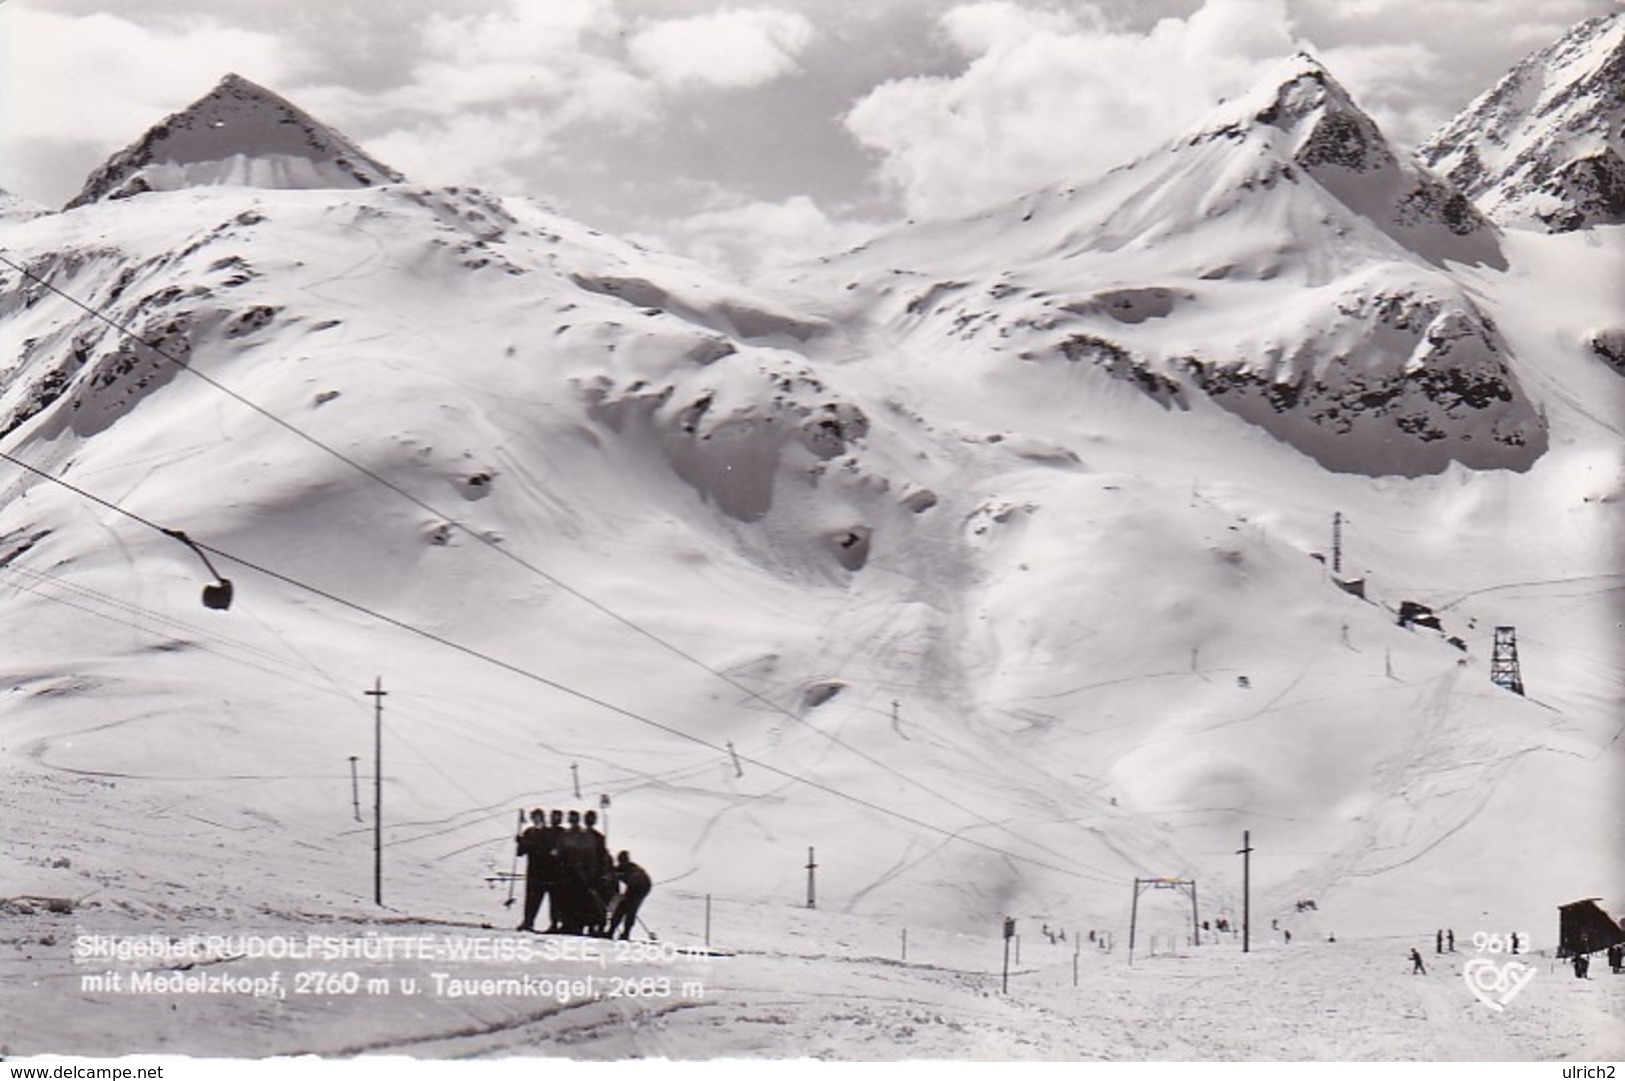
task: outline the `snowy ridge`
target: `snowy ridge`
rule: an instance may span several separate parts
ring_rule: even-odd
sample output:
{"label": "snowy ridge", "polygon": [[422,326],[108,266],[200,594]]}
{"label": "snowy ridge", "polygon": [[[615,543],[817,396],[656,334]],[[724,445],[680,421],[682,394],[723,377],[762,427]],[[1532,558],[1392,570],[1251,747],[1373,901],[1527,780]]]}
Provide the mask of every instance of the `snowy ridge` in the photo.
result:
{"label": "snowy ridge", "polygon": [[1247,97],[1224,106],[1194,133],[1087,186],[1047,190],[975,218],[902,230],[810,273],[823,281],[925,353],[960,353],[995,379],[1025,366],[1055,373],[1082,366],[1125,381],[1167,408],[1187,410],[1203,397],[1335,469],[1411,475],[1440,471],[1453,461],[1475,467],[1527,468],[1547,446],[1543,424],[1511,369],[1507,343],[1453,275],[1456,265],[1504,266],[1498,232],[1458,192],[1393,154],[1374,125],[1315,60],[1300,54]]}
{"label": "snowy ridge", "polygon": [[[1495,229],[1461,193],[1410,161],[1397,157],[1374,122],[1356,104],[1318,60],[1301,52],[1275,78],[1262,81],[1260,91],[1236,103],[1251,126],[1261,123],[1280,130],[1290,157],[1339,201],[1396,240],[1404,248],[1432,262],[1498,263]],[[1234,121],[1209,132],[1229,138],[1238,130]]]}
{"label": "snowy ridge", "polygon": [[347,139],[275,94],[235,74],[229,74],[205,96],[152,128],[138,141],[115,155],[91,175],[81,193],[66,205],[69,209],[104,199],[121,199],[147,191],[168,191],[197,186],[224,185],[272,189],[353,188],[401,181],[404,177],[369,156]]}
{"label": "snowy ridge", "polygon": [[37,216],[48,212],[46,208],[0,188],[0,220],[25,218]]}
{"label": "snowy ridge", "polygon": [[1423,159],[1472,197],[1495,220],[1507,225],[1536,226],[1556,232],[1625,221],[1625,95],[1625,13],[1586,20],[1558,41],[1532,54],[1426,141],[1419,152]]}

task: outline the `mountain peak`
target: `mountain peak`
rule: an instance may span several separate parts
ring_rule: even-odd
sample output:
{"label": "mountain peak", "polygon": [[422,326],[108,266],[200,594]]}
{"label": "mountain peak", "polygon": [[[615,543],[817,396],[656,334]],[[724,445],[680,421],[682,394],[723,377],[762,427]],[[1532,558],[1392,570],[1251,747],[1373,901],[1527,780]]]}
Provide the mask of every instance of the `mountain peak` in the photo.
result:
{"label": "mountain peak", "polygon": [[1557,41],[1523,59],[1495,86],[1434,134],[1420,148],[1421,157],[1477,201],[1488,217],[1508,225],[1531,225],[1558,233],[1600,224],[1625,222],[1625,98],[1618,89],[1625,84],[1625,12],[1583,21]]}
{"label": "mountain peak", "polygon": [[1283,159],[1306,174],[1345,207],[1363,217],[1407,249],[1429,261],[1498,262],[1500,257],[1494,228],[1465,195],[1393,149],[1375,121],[1365,113],[1320,60],[1306,50],[1284,59],[1245,95],[1221,106],[1188,142],[1191,146],[1218,141],[1253,145],[1268,156]]}
{"label": "mountain peak", "polygon": [[402,181],[402,175],[367,155],[358,146],[278,95],[233,72],[200,99],[156,125],[133,144],[113,156],[89,178],[83,191],[67,205],[71,208],[104,199],[124,198],[148,191],[217,185],[269,188],[355,188]]}

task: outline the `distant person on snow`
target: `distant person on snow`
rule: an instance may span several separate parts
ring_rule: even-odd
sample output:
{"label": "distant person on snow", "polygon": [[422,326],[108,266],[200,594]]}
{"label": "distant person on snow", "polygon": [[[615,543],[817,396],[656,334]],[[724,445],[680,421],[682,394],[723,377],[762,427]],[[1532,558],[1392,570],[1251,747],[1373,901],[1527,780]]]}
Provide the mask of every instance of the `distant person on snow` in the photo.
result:
{"label": "distant person on snow", "polygon": [[614,913],[610,920],[608,933],[610,938],[616,937],[616,929],[620,929],[620,939],[626,940],[637,919],[639,909],[652,888],[652,883],[644,869],[632,862],[627,851],[623,850],[617,854],[614,876],[626,889],[616,900]]}
{"label": "distant person on snow", "polygon": [[1606,956],[1612,973],[1617,975],[1622,973],[1622,968],[1625,968],[1625,945],[1616,944],[1608,948]]}
{"label": "distant person on snow", "polygon": [[1585,979],[1589,979],[1589,955],[1584,953],[1576,953],[1573,957],[1573,967],[1576,978]]}
{"label": "distant person on snow", "polygon": [[1454,933],[1452,928],[1446,932],[1446,938],[1447,952],[1455,952],[1454,941]]}
{"label": "distant person on snow", "polygon": [[1420,953],[1413,947],[1410,951],[1410,959],[1413,963],[1413,967],[1410,974],[1421,974],[1425,975],[1426,971]]}
{"label": "distant person on snow", "polygon": [[1444,931],[1441,929],[1436,932],[1436,954],[1442,954],[1444,951]]}

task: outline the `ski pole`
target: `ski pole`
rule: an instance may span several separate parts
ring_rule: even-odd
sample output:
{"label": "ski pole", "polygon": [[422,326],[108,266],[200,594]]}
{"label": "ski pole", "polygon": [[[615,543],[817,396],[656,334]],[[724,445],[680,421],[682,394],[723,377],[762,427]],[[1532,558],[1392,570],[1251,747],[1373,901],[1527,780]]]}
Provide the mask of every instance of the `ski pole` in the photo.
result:
{"label": "ski pole", "polygon": [[[517,873],[518,848],[517,843],[512,861],[508,883],[508,896],[503,907],[512,907],[515,903],[514,889]],[[518,812],[518,828],[521,835],[524,829],[525,813],[522,807]]]}

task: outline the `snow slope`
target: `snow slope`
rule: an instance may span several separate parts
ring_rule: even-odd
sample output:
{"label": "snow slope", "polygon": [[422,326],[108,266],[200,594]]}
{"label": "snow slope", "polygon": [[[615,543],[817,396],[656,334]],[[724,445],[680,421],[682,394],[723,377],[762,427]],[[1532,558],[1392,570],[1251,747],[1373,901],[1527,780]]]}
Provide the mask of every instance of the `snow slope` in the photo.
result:
{"label": "snow slope", "polygon": [[1426,141],[1418,152],[1425,161],[1474,198],[1489,216],[1504,224],[1531,225],[1557,232],[1625,221],[1625,99],[1618,90],[1625,79],[1625,13],[1583,21],[1558,41],[1532,54]]}
{"label": "snow slope", "polygon": [[[0,462],[0,747],[9,842],[0,857],[4,896],[68,898],[73,912],[8,901],[3,932],[22,962],[0,973],[8,1053],[159,1050],[244,1055],[357,1052],[1018,1057],[1584,1057],[1617,1054],[1621,997],[1607,981],[1560,983],[1548,957],[1517,1020],[1499,1024],[1456,978],[1407,982],[1403,954],[1444,926],[1553,944],[1556,904],[1591,895],[1622,908],[1620,773],[1620,378],[1587,344],[1617,313],[1618,229],[1543,236],[1393,210],[1434,182],[1379,152],[1332,85],[1301,62],[1230,116],[1246,122],[1072,192],[1050,191],[976,220],[906,231],[781,283],[742,284],[584,228],[528,202],[459,188],[186,186],[1,223],[0,449],[105,503]],[[74,934],[433,930],[461,936],[518,922],[500,888],[518,808],[592,805],[610,796],[610,837],[655,875],[646,920],[668,940],[699,943],[709,895],[732,958],[678,965],[706,989],[686,1001],[549,1004],[506,999],[266,1002],[110,994],[79,982]],[[1326,352],[1391,385],[1445,435],[1422,441],[1377,407],[1335,432],[1322,421],[1240,407],[1210,384],[1283,372],[1339,396]],[[1133,879],[1195,877],[1205,917],[1239,917],[1241,831],[1250,830],[1256,955],[1180,946],[1189,909],[1151,894],[1137,929],[1157,969],[1125,963]],[[384,684],[384,914],[371,904],[373,678]],[[1041,924],[1110,935],[1078,1004],[1066,948],[1036,945]],[[1301,160],[1327,126],[1360,137],[1373,184],[1333,191],[1357,165]],[[237,591],[229,612],[199,606],[207,574],[193,552],[107,504],[207,545]],[[990,983],[1002,917],[1017,916],[1030,966],[1008,1001]],[[1420,373],[1477,372],[1507,391],[1482,407],[1431,396]],[[1527,698],[1488,680],[1495,626],[1517,626]],[[1262,988],[1283,982],[1306,992],[1260,1031]],[[1333,513],[1344,514],[1342,581],[1364,580],[1362,599],[1327,573]],[[1405,599],[1438,611],[1443,632],[1396,624]],[[1196,993],[1210,1027],[1180,1025],[1179,992]],[[1199,348],[1207,384],[1162,362]],[[805,909],[807,848],[816,848],[818,910]],[[1205,171],[1214,212],[1189,209]],[[910,964],[885,959],[908,927]],[[1264,927],[1298,928],[1290,953]]]}

